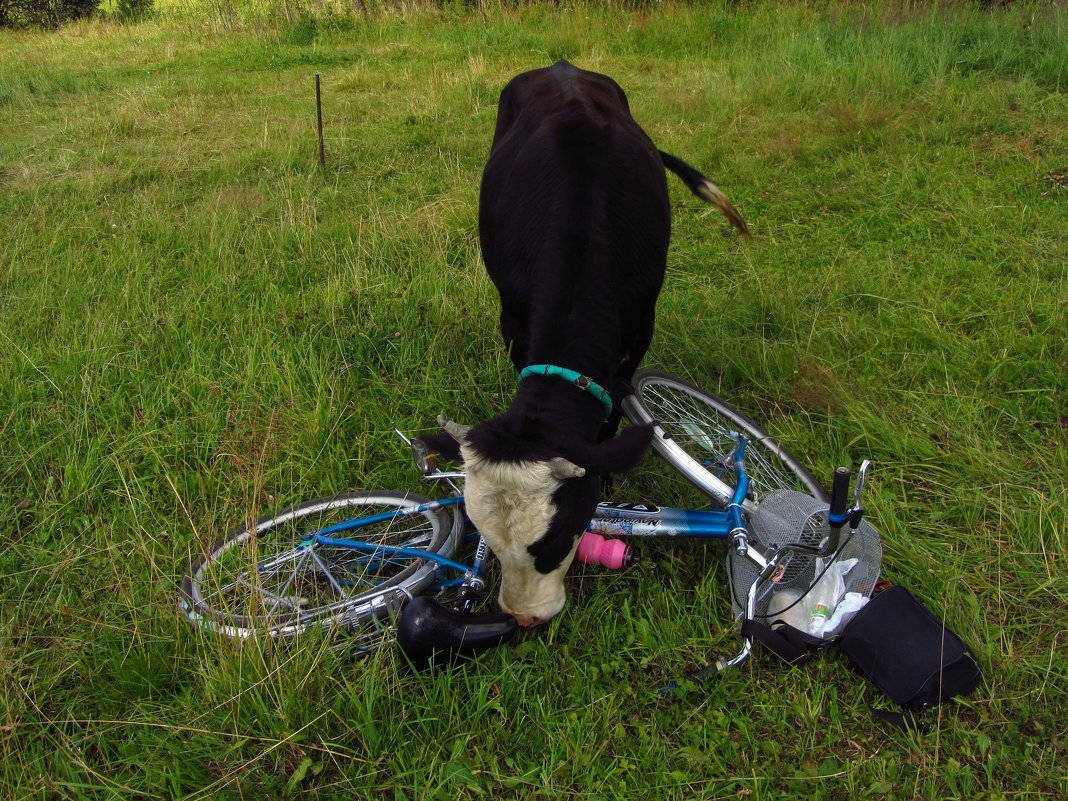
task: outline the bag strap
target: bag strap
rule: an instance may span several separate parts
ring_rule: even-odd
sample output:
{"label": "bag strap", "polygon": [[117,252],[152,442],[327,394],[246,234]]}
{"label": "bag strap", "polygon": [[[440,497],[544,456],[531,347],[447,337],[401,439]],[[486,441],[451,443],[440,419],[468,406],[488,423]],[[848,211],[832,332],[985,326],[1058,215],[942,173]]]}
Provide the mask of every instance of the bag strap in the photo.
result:
{"label": "bag strap", "polygon": [[[825,648],[831,642],[817,638],[785,624],[773,629],[764,623],[753,620],[744,620],[741,627],[741,634],[760,642],[792,666],[800,664],[810,659],[815,651]],[[714,663],[687,674],[686,678],[694,682],[699,682],[718,674],[721,669],[721,663]],[[658,691],[661,696],[666,696],[679,686],[674,682],[670,682]]]}
{"label": "bag strap", "polygon": [[792,666],[801,664],[810,659],[815,652],[827,646],[829,642],[808,634],[786,624],[782,624],[774,628],[765,623],[747,618],[741,625],[742,636],[750,637],[759,642]]}
{"label": "bag strap", "polygon": [[920,734],[927,734],[933,729],[928,716],[928,708],[916,709],[904,708],[900,711],[896,711],[878,708],[870,702],[870,690],[865,693],[865,702],[873,718],[890,724],[902,731],[915,731]]}

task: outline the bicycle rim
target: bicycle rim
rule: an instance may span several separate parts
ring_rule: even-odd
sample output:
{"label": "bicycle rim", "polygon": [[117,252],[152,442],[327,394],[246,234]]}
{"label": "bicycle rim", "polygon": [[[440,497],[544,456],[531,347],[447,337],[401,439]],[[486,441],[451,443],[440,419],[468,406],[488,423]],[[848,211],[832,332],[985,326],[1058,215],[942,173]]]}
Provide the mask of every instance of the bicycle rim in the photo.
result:
{"label": "bicycle rim", "polygon": [[180,605],[187,618],[198,626],[241,640],[261,635],[285,640],[312,628],[344,628],[351,633],[395,614],[410,597],[422,591],[435,577],[435,564],[425,559],[318,543],[308,538],[317,531],[349,519],[401,511],[399,516],[336,536],[372,544],[412,548],[450,555],[458,533],[446,508],[416,509],[431,501],[419,495],[382,492],[340,494],[299,504],[275,515],[269,515],[217,542],[207,553],[195,560],[183,580]]}
{"label": "bicycle rim", "polygon": [[639,370],[633,378],[634,394],[623,400],[624,411],[632,423],[656,423],[652,444],[657,453],[700,489],[722,505],[729,501],[735,482],[733,463],[736,441],[732,434],[739,433],[746,437],[745,465],[750,481],[748,500],[758,502],[773,490],[790,489],[806,493],[820,500],[827,500],[828,495],[821,485],[801,463],[753,421],[720,399],[676,377],[653,370]]}

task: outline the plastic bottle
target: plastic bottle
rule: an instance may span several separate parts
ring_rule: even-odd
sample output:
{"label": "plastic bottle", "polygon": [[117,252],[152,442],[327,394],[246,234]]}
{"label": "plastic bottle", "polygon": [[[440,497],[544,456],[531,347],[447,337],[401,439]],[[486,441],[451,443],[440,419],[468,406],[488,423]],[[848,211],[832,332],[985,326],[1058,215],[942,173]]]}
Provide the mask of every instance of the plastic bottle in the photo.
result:
{"label": "plastic bottle", "polygon": [[828,566],[824,559],[817,558],[815,566],[816,575],[821,577],[809,590],[806,597],[806,602],[810,611],[810,619],[808,625],[808,633],[817,637],[827,637],[826,627],[828,620],[834,612],[846,589],[844,576],[858,563],[858,559],[837,560]]}
{"label": "plastic bottle", "polygon": [[816,602],[812,608],[809,626],[809,632],[817,636],[821,635],[827,620],[829,612],[827,605],[821,602]]}

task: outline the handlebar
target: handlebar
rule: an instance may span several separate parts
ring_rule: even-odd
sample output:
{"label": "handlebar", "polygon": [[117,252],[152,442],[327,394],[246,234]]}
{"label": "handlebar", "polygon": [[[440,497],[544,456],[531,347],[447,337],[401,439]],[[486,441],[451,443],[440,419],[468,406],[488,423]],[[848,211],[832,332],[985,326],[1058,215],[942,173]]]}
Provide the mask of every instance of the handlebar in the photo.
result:
{"label": "handlebar", "polygon": [[[749,587],[745,607],[745,617],[752,620],[756,609],[758,589],[775,574],[784,559],[792,553],[800,553],[822,558],[837,552],[840,546],[841,530],[848,521],[852,530],[857,528],[864,513],[861,503],[861,494],[870,462],[866,460],[859,467],[852,505],[848,505],[852,469],[843,466],[836,468],[833,476],[831,495],[827,517],[829,533],[826,539],[817,547],[798,544],[786,544],[769,554],[759,554],[749,541],[744,528],[739,532],[731,532],[738,555],[748,558],[760,567],[758,575]],[[694,681],[700,681],[741,663],[747,659],[754,644],[753,635],[744,636],[742,650],[731,659],[720,658],[714,663],[687,676]],[[744,475],[744,467],[736,460],[736,474]],[[671,691],[676,685],[672,683],[660,691],[662,695]]]}

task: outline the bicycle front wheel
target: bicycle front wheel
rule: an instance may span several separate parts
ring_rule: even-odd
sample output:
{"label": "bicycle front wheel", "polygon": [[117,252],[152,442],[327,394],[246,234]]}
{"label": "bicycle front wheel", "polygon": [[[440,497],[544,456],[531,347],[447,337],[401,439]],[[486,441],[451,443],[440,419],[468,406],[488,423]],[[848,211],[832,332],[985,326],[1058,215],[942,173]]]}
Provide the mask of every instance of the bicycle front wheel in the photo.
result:
{"label": "bicycle front wheel", "polygon": [[748,500],[757,503],[776,489],[791,489],[806,493],[822,501],[830,497],[812,474],[792,455],[753,421],[720,399],[681,379],[659,371],[643,369],[636,372],[632,380],[635,393],[623,399],[623,409],[628,419],[635,424],[655,423],[652,445],[656,452],[699,489],[722,506],[730,501],[735,483],[733,460],[736,444],[733,433],[740,433],[746,437],[745,465],[750,481]]}
{"label": "bicycle front wheel", "polygon": [[431,551],[450,556],[459,533],[448,510],[419,495],[384,491],[341,494],[313,500],[264,517],[222,539],[192,563],[181,584],[180,608],[189,620],[200,627],[240,639],[262,636],[285,640],[313,628],[340,628],[353,632],[395,614],[406,601],[426,588],[435,578],[436,564],[429,560],[361,547],[326,545],[312,538],[315,533],[350,519],[376,516],[376,522],[336,536],[376,545]]}

